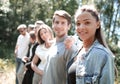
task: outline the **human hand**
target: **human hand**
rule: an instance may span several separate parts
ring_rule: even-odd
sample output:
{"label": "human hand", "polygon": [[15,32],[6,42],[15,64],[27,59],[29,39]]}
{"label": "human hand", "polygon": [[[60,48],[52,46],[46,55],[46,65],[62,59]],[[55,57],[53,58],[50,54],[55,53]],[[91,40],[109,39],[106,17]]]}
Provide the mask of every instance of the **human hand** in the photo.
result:
{"label": "human hand", "polygon": [[69,37],[67,37],[64,42],[66,49],[70,49],[71,48],[75,41],[75,39],[71,36]]}
{"label": "human hand", "polygon": [[26,62],[30,59],[28,57],[24,56],[22,59],[23,62]]}

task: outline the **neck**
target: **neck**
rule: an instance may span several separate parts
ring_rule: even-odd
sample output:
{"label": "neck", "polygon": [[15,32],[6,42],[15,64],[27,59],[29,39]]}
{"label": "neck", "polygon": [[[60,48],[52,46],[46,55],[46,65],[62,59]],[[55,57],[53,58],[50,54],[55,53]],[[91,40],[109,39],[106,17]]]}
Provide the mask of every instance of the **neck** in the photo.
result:
{"label": "neck", "polygon": [[66,36],[68,35],[66,34],[65,34],[61,36],[56,36],[56,41],[59,41],[60,39],[65,37]]}
{"label": "neck", "polygon": [[25,36],[26,35],[26,31],[24,34],[21,35]]}
{"label": "neck", "polygon": [[51,47],[51,46],[53,42],[51,41],[46,41],[45,44],[46,49],[47,48]]}
{"label": "neck", "polygon": [[83,41],[83,47],[85,50],[86,51],[91,47],[94,41],[94,39],[89,39],[91,40]]}

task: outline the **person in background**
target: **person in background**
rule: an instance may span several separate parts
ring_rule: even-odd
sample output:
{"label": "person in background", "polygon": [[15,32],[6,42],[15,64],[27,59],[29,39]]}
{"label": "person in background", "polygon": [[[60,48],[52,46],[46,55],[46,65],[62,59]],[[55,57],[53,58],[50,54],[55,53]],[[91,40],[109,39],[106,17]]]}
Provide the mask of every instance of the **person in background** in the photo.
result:
{"label": "person in background", "polygon": [[[34,71],[38,74],[40,75],[39,78],[39,82],[35,84],[41,84],[42,80],[42,77],[44,73],[44,68],[47,62],[48,54],[48,53],[50,49],[54,43],[53,39],[54,41],[54,38],[53,33],[51,29],[48,25],[44,24],[40,26],[38,30],[37,36],[39,44],[39,45],[36,50],[35,53],[35,55],[32,61],[31,66]],[[36,64],[40,58],[41,60],[41,64],[40,62],[39,66],[36,66]]]}
{"label": "person in background", "polygon": [[[36,37],[37,37],[37,33],[40,26],[44,24],[46,24],[41,20],[37,20],[34,25],[35,25],[35,28],[34,29]],[[40,75],[39,74],[35,72],[33,78],[32,84],[36,84],[40,81],[39,77],[40,79]],[[40,58],[38,62],[42,60]],[[36,38],[37,43],[38,41],[38,39]]]}
{"label": "person in background", "polygon": [[19,73],[19,69],[20,71],[24,71],[22,60],[22,57],[26,55],[28,50],[29,40],[30,37],[29,34],[28,34],[26,29],[27,29],[26,25],[24,24],[22,24],[18,26],[17,29],[20,33],[20,35],[18,36],[15,48],[14,52],[16,57],[16,84],[18,84],[19,81],[19,84],[23,83],[22,82],[23,76],[23,72],[21,73]]}
{"label": "person in background", "polygon": [[68,77],[67,84],[114,84],[114,56],[110,50],[107,45],[104,37],[103,34],[100,23],[100,19],[99,19],[97,10],[93,7],[95,6],[88,5],[84,5],[76,11],[75,16],[76,30],[79,37],[82,40],[83,44],[76,56],[72,59],[69,62],[67,66],[68,73]]}
{"label": "person in background", "polygon": [[37,20],[35,23],[35,27],[39,27],[39,25],[46,24],[41,20]]}
{"label": "person in background", "polygon": [[34,24],[29,24],[27,30],[28,34],[29,32],[34,30],[35,26]]}
{"label": "person in background", "polygon": [[[36,47],[39,45],[37,41],[36,43],[36,38],[35,31],[31,31],[29,32],[30,36],[30,42],[28,51],[27,55],[22,58],[22,62],[23,61],[26,68],[26,69],[22,83],[23,84],[32,84],[32,80],[34,72],[31,67],[31,62],[35,54]],[[38,63],[35,65],[38,65],[39,61]]]}
{"label": "person in background", "polygon": [[46,24],[41,20],[37,20],[34,25],[36,27],[34,28],[36,35],[39,27],[40,26],[43,24]]}
{"label": "person in background", "polygon": [[69,60],[73,58],[71,57],[74,57],[77,52],[77,48],[74,44],[70,49],[66,49],[64,42],[67,37],[69,37],[68,34],[68,30],[70,29],[71,25],[71,15],[67,12],[64,10],[56,10],[54,13],[53,17],[52,26],[53,30],[55,33],[55,45],[52,46],[48,54],[49,54],[47,63],[45,67],[44,74],[42,80],[42,84],[66,84],[66,80],[67,80],[66,76],[67,74],[66,70],[66,66]]}

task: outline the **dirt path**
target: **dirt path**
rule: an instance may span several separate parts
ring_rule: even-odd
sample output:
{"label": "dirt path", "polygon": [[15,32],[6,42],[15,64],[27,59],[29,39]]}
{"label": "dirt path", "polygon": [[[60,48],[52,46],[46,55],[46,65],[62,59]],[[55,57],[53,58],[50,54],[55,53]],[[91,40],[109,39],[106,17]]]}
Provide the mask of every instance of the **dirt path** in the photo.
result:
{"label": "dirt path", "polygon": [[0,84],[15,84],[15,69],[11,69],[13,70],[5,71],[0,71]]}

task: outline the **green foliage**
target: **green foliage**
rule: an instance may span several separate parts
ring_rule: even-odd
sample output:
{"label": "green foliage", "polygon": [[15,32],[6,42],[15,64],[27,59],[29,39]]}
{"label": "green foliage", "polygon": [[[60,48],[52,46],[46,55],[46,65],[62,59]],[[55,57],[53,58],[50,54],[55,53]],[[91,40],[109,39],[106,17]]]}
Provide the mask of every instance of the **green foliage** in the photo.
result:
{"label": "green foliage", "polygon": [[10,59],[14,61],[15,57],[14,56],[14,48],[12,46],[8,46],[6,47],[7,44],[3,45],[1,45],[0,48],[0,56],[1,54],[0,58],[5,59]]}
{"label": "green foliage", "polygon": [[[116,81],[119,82],[120,82],[120,72],[119,74],[120,68],[120,49],[117,45],[113,45],[109,44],[109,46],[115,56],[115,65],[117,69],[117,72],[116,77],[117,77]],[[116,84],[117,84],[117,83],[116,82]]]}
{"label": "green foliage", "polygon": [[[0,3],[0,33],[0,48],[1,58],[6,58],[10,57],[9,54],[9,53],[13,53],[14,49],[18,35],[19,34],[16,29],[18,25],[23,23],[27,25],[31,23],[33,23],[33,25],[36,20],[42,20],[47,24],[51,26],[52,20],[52,16],[55,10],[62,9],[66,10],[67,11],[73,16],[76,9],[77,9],[78,5],[75,0],[61,0],[57,1],[58,3],[57,2],[56,4],[56,0],[38,0],[7,0],[7,2],[3,1],[0,1],[1,5]],[[69,34],[73,34],[74,32],[74,28],[73,31],[69,31]],[[11,51],[8,50],[10,49]]]}
{"label": "green foliage", "polygon": [[[118,70],[119,72],[120,70],[120,48],[117,48],[115,51],[115,63]],[[117,74],[120,76],[120,73]]]}

